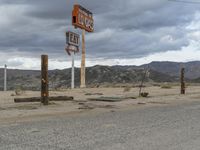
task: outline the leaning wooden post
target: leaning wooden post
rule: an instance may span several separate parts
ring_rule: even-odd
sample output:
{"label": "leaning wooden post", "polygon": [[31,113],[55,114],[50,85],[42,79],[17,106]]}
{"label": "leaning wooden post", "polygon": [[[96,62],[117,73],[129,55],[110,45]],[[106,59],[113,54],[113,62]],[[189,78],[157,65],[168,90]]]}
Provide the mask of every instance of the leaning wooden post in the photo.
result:
{"label": "leaning wooden post", "polygon": [[48,55],[42,55],[41,58],[41,101],[44,105],[48,105],[49,103],[49,98],[48,100],[49,95],[48,82]]}
{"label": "leaning wooden post", "polygon": [[184,78],[185,70],[184,68],[181,68],[181,75],[180,79],[181,85],[181,94],[185,94],[185,78],[184,80],[185,76]]}

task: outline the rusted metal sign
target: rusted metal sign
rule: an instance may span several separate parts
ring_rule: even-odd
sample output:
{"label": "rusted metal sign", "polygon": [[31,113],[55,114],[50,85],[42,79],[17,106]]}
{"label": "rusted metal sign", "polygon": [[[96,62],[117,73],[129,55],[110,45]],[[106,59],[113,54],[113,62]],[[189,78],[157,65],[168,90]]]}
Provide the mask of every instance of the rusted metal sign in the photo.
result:
{"label": "rusted metal sign", "polygon": [[71,52],[76,53],[80,52],[79,51],[80,39],[80,35],[76,33],[72,32],[66,32],[66,44],[65,49],[69,56],[70,54],[71,56]]}
{"label": "rusted metal sign", "polygon": [[73,32],[66,32],[66,44],[75,46],[79,47],[80,43],[80,35]]}
{"label": "rusted metal sign", "polygon": [[74,5],[74,8],[72,12],[72,22],[73,26],[77,27],[75,28],[80,28],[85,30],[89,32],[93,32],[94,30],[94,25],[93,14],[88,10],[79,5]]}

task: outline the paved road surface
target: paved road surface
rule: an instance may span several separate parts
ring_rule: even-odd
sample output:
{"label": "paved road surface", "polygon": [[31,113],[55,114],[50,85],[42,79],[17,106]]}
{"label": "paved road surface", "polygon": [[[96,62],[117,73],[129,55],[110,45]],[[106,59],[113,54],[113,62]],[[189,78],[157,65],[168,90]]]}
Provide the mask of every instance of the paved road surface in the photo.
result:
{"label": "paved road surface", "polygon": [[191,102],[193,103],[173,106],[155,106],[130,110],[88,115],[59,117],[43,121],[15,124],[11,124],[7,126],[4,125],[0,125],[0,150],[20,150],[22,149],[27,150],[31,149],[46,150],[120,150],[200,150],[200,102]]}

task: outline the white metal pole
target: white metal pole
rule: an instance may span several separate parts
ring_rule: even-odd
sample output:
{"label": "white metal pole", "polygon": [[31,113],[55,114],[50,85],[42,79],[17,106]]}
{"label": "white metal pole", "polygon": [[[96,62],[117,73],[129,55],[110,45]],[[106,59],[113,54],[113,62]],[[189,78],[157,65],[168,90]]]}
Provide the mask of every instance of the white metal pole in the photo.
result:
{"label": "white metal pole", "polygon": [[7,91],[7,65],[5,65],[4,72],[4,91]]}
{"label": "white metal pole", "polygon": [[71,88],[74,89],[74,52],[72,52],[72,65],[71,78]]}

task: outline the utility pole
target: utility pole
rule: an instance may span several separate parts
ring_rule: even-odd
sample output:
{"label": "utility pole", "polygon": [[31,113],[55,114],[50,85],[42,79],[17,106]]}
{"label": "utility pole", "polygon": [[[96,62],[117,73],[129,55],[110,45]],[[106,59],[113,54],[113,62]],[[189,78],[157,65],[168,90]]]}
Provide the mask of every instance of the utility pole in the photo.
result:
{"label": "utility pole", "polygon": [[72,52],[72,67],[71,76],[72,74],[71,79],[71,89],[74,89],[75,85],[74,84],[74,71],[75,73],[74,66],[74,58],[75,52]]}
{"label": "utility pole", "polygon": [[181,68],[181,75],[180,79],[181,85],[181,94],[185,94],[185,75],[184,77],[185,72],[185,68]]}
{"label": "utility pole", "polygon": [[85,45],[85,31],[83,28],[82,33],[82,53],[81,68],[81,77],[80,75],[81,80],[80,78],[81,83],[80,87],[83,88],[87,87],[86,86],[85,81],[85,56],[86,52]]}
{"label": "utility pole", "polygon": [[49,103],[49,98],[48,100],[49,95],[49,91],[48,78],[48,55],[42,55],[41,58],[41,101],[44,105],[48,105]]}
{"label": "utility pole", "polygon": [[5,63],[4,72],[4,91],[7,91],[7,65]]}

